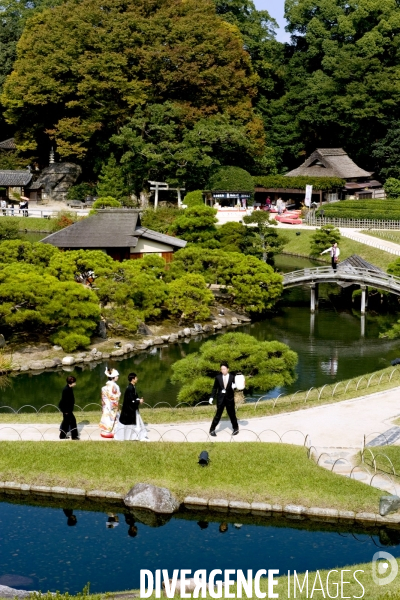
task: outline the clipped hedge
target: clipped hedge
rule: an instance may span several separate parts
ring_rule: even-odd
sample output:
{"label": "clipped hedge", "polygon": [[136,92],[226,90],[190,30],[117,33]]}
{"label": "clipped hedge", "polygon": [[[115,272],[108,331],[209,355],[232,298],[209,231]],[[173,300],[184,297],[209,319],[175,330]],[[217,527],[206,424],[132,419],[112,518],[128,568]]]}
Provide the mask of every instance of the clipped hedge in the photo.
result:
{"label": "clipped hedge", "polygon": [[245,170],[239,167],[228,166],[219,168],[211,177],[208,183],[208,188],[211,190],[231,191],[254,192],[254,184],[252,176]]}
{"label": "clipped hedge", "polygon": [[[400,220],[400,201],[395,199],[372,199],[370,200],[348,200],[326,205],[322,209],[325,217],[330,218],[359,219],[382,220]],[[321,216],[319,209],[315,216]]]}
{"label": "clipped hedge", "polygon": [[334,177],[320,177],[298,176],[292,177],[280,175],[271,175],[267,176],[253,176],[254,185],[257,187],[276,188],[284,188],[305,189],[307,185],[312,185],[314,190],[319,191],[325,191],[344,187],[345,181],[342,179]]}

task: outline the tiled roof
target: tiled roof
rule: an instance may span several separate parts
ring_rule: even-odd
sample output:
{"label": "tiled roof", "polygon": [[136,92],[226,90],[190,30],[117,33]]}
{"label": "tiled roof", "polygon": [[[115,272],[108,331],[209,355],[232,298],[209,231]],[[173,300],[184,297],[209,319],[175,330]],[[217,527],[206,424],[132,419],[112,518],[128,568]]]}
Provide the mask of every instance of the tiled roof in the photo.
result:
{"label": "tiled roof", "polygon": [[0,149],[7,150],[14,150],[17,148],[15,142],[14,138],[10,138],[0,142]]}
{"label": "tiled roof", "polygon": [[95,214],[44,238],[42,242],[51,244],[60,248],[100,249],[105,248],[127,248],[137,246],[139,236],[180,248],[186,246],[186,241],[159,233],[141,226],[139,211],[128,209],[102,209]]}
{"label": "tiled roof", "polygon": [[0,170],[0,186],[13,187],[24,187],[28,185],[32,179],[32,175],[29,171],[25,170]]}

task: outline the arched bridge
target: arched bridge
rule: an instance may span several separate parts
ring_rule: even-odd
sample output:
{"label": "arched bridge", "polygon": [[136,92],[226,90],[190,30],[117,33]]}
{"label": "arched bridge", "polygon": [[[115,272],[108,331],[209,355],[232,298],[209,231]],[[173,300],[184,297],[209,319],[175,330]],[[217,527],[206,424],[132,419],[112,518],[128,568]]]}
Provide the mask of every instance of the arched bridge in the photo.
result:
{"label": "arched bridge", "polygon": [[381,289],[395,294],[400,295],[400,277],[387,274],[382,271],[378,271],[360,268],[339,266],[335,272],[330,266],[324,266],[299,270],[284,274],[283,279],[284,288],[289,288],[302,285],[311,285],[319,283],[326,283],[351,284],[363,286],[367,286]]}
{"label": "arched bridge", "polygon": [[318,287],[319,283],[336,283],[344,287],[351,285],[359,285],[361,289],[361,315],[365,314],[368,300],[368,287],[377,288],[400,296],[400,277],[388,274],[376,268],[362,268],[343,263],[339,265],[336,271],[330,266],[307,268],[287,273],[283,277],[283,285],[285,289],[303,285],[309,285],[311,290],[311,296],[310,309],[313,314],[318,306]]}

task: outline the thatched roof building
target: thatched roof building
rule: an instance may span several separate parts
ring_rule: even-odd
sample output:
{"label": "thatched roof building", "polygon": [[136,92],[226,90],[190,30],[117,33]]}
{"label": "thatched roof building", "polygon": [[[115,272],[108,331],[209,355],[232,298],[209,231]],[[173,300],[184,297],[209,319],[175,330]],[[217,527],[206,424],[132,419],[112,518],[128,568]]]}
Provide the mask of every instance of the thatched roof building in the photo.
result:
{"label": "thatched roof building", "polygon": [[362,179],[371,179],[371,173],[360,168],[354,162],[342,148],[319,148],[314,151],[305,161],[301,166],[285,174],[289,177],[298,176],[327,177],[338,177],[348,181],[356,181]]}
{"label": "thatched roof building", "polygon": [[141,223],[139,210],[122,209],[102,209],[95,214],[44,238],[42,242],[47,243],[66,250],[80,249],[101,250],[116,260],[132,259],[141,258],[147,254],[155,253],[163,257],[169,263],[175,251],[186,246],[187,241],[144,228]]}

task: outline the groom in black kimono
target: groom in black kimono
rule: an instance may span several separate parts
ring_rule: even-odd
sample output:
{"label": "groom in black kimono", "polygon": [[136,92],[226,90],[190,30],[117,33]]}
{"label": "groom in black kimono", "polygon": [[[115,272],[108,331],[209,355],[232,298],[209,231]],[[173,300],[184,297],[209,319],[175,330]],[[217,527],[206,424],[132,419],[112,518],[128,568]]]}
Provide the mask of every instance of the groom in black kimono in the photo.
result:
{"label": "groom in black kimono", "polygon": [[229,373],[229,367],[226,362],[222,362],[220,366],[220,373],[215,379],[209,403],[212,404],[215,396],[217,396],[217,410],[210,428],[210,435],[216,437],[215,429],[219,422],[225,407],[231,422],[233,430],[232,435],[237,435],[239,432],[239,428],[235,410],[234,391],[236,387],[234,380],[234,375]]}

